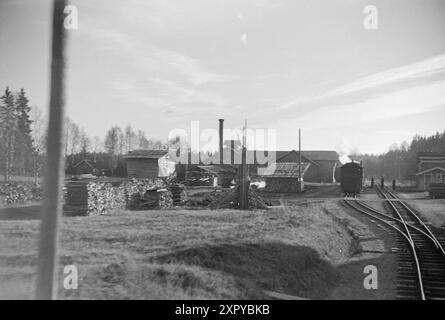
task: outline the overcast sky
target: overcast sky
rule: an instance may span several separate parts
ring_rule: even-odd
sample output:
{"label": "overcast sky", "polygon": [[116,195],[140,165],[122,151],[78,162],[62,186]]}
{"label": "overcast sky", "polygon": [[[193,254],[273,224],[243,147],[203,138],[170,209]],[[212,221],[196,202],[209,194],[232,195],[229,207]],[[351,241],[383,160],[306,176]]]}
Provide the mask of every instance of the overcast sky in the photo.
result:
{"label": "overcast sky", "polygon": [[[165,139],[171,128],[188,128],[191,120],[199,120],[201,129],[218,127],[217,118],[224,118],[226,127],[240,127],[247,118],[251,128],[270,128],[278,130],[277,149],[297,148],[297,129],[302,128],[304,149],[353,149],[363,152],[384,152],[394,142],[409,141],[415,133],[430,134],[445,128],[445,0],[395,0],[387,1],[333,0],[326,1],[264,0],[155,0],[79,0],[68,2],[78,7],[79,28],[68,32],[67,106],[69,115],[91,135],[103,136],[110,126],[131,124],[134,128],[145,130],[148,136]],[[49,0],[0,0],[0,87],[25,88],[32,103],[43,109],[48,107],[50,15],[51,9]],[[367,30],[363,27],[364,7],[371,4],[378,8],[378,30]]]}

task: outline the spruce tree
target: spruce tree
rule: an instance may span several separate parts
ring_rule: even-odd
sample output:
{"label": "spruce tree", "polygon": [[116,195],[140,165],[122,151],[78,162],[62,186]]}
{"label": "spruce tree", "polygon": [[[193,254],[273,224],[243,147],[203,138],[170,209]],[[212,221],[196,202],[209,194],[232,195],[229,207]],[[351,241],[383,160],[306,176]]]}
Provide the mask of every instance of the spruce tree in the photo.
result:
{"label": "spruce tree", "polygon": [[15,134],[17,126],[17,116],[15,111],[14,100],[14,96],[7,86],[4,93],[0,98],[0,133],[1,141],[0,150],[3,157],[2,166],[4,169],[4,178],[6,182],[10,181],[10,177],[12,173],[13,166],[14,160],[14,142]]}
{"label": "spruce tree", "polygon": [[17,118],[17,125],[15,145],[16,153],[16,165],[18,173],[22,175],[26,175],[26,173],[31,171],[32,161],[32,145],[31,126],[32,122],[30,118],[30,110],[29,101],[27,97],[24,89],[22,88],[18,93],[16,97],[15,104],[16,107],[15,110]]}

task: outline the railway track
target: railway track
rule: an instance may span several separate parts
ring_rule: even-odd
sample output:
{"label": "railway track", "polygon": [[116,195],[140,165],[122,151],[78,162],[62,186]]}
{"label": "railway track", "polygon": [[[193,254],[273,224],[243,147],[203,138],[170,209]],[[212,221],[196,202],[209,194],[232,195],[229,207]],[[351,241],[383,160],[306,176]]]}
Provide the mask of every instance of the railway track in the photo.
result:
{"label": "railway track", "polygon": [[396,247],[398,258],[397,299],[419,299],[424,300],[445,299],[445,253],[444,249],[445,243],[441,240],[434,233],[411,208],[389,189],[376,186],[376,192],[385,202],[385,207],[387,212],[381,212],[356,199],[344,199],[345,203],[357,211],[375,220],[377,220],[387,227],[393,234],[397,235]]}

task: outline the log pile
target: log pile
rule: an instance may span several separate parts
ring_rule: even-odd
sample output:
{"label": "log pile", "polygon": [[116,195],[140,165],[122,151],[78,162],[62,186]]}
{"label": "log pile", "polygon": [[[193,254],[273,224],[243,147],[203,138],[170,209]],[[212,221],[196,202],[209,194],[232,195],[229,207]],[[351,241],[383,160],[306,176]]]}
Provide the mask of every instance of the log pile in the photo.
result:
{"label": "log pile", "polygon": [[88,184],[88,214],[93,215],[107,215],[112,213],[115,209],[120,208],[124,208],[126,204],[126,196],[123,189],[121,185],[114,185],[109,182],[102,182],[90,181]]}
{"label": "log pile", "polygon": [[76,181],[67,181],[65,185],[65,197],[64,214],[68,216],[89,215],[107,215],[112,214],[115,209],[122,208],[133,210],[162,209],[167,209],[182,203],[184,198],[184,191],[182,186],[178,184],[170,184],[161,179],[134,179],[127,181],[105,181],[96,180]]}
{"label": "log pile", "polygon": [[40,201],[42,198],[42,189],[40,185],[36,185],[30,182],[10,182],[6,183],[0,183],[0,206],[7,206],[13,204],[32,202]]}
{"label": "log pile", "polygon": [[[239,188],[233,188],[228,191],[220,192],[218,196],[218,194],[211,195],[210,198],[215,197],[208,205],[211,209],[232,208],[240,208],[239,192]],[[266,203],[253,189],[249,188],[248,193],[248,205],[249,209],[268,209],[268,205]]]}
{"label": "log pile", "polygon": [[142,195],[139,193],[135,193],[130,196],[130,200],[127,206],[128,209],[133,210],[144,210],[165,209],[169,209],[173,207],[173,201],[172,197],[171,192],[166,189],[161,189],[157,190],[156,189],[152,190],[148,190]]}
{"label": "log pile", "polygon": [[88,215],[88,181],[69,181],[65,183],[63,190],[64,192],[64,197],[65,201],[63,209],[64,215],[69,216],[84,216]]}

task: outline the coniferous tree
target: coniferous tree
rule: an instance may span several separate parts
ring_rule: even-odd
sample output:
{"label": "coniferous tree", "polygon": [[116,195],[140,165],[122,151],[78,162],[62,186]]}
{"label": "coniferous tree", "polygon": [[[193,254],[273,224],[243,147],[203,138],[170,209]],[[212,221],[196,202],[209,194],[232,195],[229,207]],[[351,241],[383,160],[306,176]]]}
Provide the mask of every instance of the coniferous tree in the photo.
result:
{"label": "coniferous tree", "polygon": [[33,145],[31,133],[31,127],[32,121],[30,118],[30,113],[31,109],[29,105],[29,101],[27,97],[24,89],[22,88],[16,97],[15,102],[15,109],[17,121],[17,125],[15,135],[15,157],[16,173],[23,175],[26,175],[32,165],[32,155],[33,151],[32,149]]}
{"label": "coniferous tree", "polygon": [[17,125],[17,116],[15,111],[14,100],[14,96],[7,86],[4,93],[0,98],[0,138],[1,143],[0,150],[3,157],[2,165],[4,169],[4,178],[6,182],[10,181],[11,176],[13,168],[14,156],[14,141]]}

